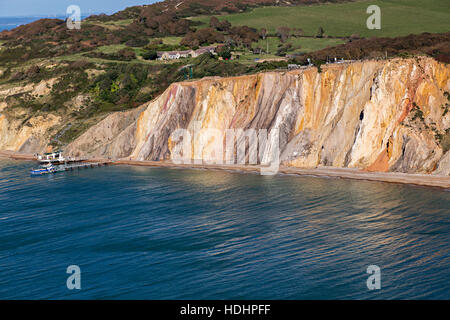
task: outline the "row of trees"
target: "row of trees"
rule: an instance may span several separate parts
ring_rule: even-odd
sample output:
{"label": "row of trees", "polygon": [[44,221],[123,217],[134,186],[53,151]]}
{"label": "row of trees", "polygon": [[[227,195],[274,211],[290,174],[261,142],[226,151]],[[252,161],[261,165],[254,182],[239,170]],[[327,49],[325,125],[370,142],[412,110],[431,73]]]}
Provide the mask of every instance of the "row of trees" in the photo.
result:
{"label": "row of trees", "polygon": [[[232,26],[230,22],[226,20],[221,21],[216,17],[212,17],[209,23],[209,27],[189,32],[182,40],[181,44],[192,48],[207,44],[216,43],[226,43],[230,45],[243,45],[250,48],[252,43],[261,39],[265,40],[269,36],[277,36],[283,44],[292,36],[297,37],[304,36],[304,31],[300,28],[292,28],[284,26],[277,28],[276,33],[270,35],[266,28],[262,28],[259,30],[246,26]],[[323,27],[319,27],[316,36],[317,38],[321,38],[325,37],[325,33]]]}
{"label": "row of trees", "polygon": [[435,58],[436,60],[448,63],[450,62],[450,32],[440,34],[435,34],[425,33],[418,35],[409,35],[405,37],[387,38],[355,39],[346,43],[337,46],[316,51],[296,58],[298,64],[307,64],[307,57],[314,61],[326,61],[327,57],[338,57],[346,59],[383,59],[388,57],[397,56],[405,57],[411,55],[426,54]]}
{"label": "row of trees", "polygon": [[[279,37],[281,42],[283,43],[287,41],[291,36],[297,37],[301,37],[305,35],[303,29],[299,28],[291,28],[284,26],[281,27],[277,28],[276,32],[276,36]],[[323,28],[324,27],[319,27],[315,37],[317,38],[321,38],[325,37],[325,32]],[[264,39],[267,35],[267,30],[263,28],[260,32],[261,38]]]}

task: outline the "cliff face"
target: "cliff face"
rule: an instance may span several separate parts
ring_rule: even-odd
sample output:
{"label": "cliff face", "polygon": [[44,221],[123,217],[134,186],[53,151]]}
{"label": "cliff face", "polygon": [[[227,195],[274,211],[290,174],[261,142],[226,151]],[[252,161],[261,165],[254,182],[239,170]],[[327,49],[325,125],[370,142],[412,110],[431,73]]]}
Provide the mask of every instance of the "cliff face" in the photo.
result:
{"label": "cliff face", "polygon": [[[324,66],[321,73],[315,68],[282,72],[273,72],[229,78],[208,78],[197,81],[172,84],[160,97],[139,109],[130,112],[113,114],[90,129],[67,147],[66,151],[75,156],[85,155],[116,158],[129,158],[137,160],[160,160],[170,158],[174,145],[170,138],[171,133],[178,128],[185,128],[192,131],[197,124],[204,128],[214,128],[224,133],[228,129],[279,129],[281,163],[289,166],[306,167],[327,166],[360,168],[365,170],[434,173],[445,175],[450,174],[450,165],[448,149],[450,144],[450,118],[448,94],[450,90],[450,67],[428,58],[360,62]],[[206,139],[193,135],[192,144],[195,149],[208,153],[214,144],[225,142]]]}
{"label": "cliff face", "polygon": [[8,117],[2,113],[8,105],[6,101],[8,97],[11,97],[22,93],[26,93],[33,96],[45,95],[49,93],[51,86],[55,83],[56,79],[47,80],[34,84],[29,84],[22,86],[18,86],[4,89],[0,87],[0,150],[9,150],[27,152],[33,152],[44,149],[47,145],[51,136],[54,133],[51,128],[60,123],[61,119],[58,115],[53,114],[41,115],[31,117],[27,114],[27,110],[22,108],[17,108],[12,116]]}
{"label": "cliff face", "polygon": [[33,153],[39,150],[45,150],[51,135],[52,126],[58,125],[60,121],[60,117],[50,114],[47,117],[39,116],[29,119],[27,125],[22,125],[23,120],[19,119],[14,119],[10,120],[4,115],[0,115],[0,150],[10,150],[28,153]]}
{"label": "cliff face", "polygon": [[117,112],[112,114],[92,127],[80,137],[69,145],[65,150],[65,154],[76,157],[90,156],[108,158],[120,158],[129,156],[134,150],[136,146],[136,142],[135,135],[136,131],[137,119],[146,106],[142,106],[133,110],[125,112]]}

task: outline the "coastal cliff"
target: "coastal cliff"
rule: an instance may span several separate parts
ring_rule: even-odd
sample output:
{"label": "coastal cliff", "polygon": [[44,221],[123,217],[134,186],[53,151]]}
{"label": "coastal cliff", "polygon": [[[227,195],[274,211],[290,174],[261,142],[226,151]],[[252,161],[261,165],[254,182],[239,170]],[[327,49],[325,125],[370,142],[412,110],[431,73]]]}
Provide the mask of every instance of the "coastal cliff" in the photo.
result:
{"label": "coastal cliff", "polygon": [[[192,130],[197,123],[203,128],[213,128],[223,132],[228,129],[279,129],[280,157],[281,163],[287,166],[309,168],[325,166],[357,168],[369,171],[388,171],[412,173],[433,173],[448,176],[450,172],[450,114],[449,110],[450,67],[431,58],[422,57],[418,58],[358,62],[323,66],[321,71],[315,67],[283,72],[270,72],[227,78],[205,78],[200,80],[172,84],[161,96],[137,109],[112,114],[93,126],[66,147],[66,152],[72,156],[87,156],[141,160],[169,160],[174,147],[170,137],[172,131],[181,128]],[[0,116],[0,149],[20,150],[30,138],[44,132],[50,118],[38,127],[11,133],[8,121]],[[205,151],[218,141],[206,141],[194,136],[192,145]],[[37,128],[43,128],[41,133]]]}

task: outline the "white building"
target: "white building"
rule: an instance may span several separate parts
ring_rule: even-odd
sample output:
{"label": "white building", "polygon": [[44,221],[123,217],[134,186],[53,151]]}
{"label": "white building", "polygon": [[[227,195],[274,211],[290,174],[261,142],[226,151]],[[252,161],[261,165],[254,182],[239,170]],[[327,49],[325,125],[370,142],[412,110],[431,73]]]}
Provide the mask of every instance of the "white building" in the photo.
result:
{"label": "white building", "polygon": [[211,54],[215,54],[216,48],[217,47],[212,46],[208,46],[206,47],[202,47],[196,50],[174,51],[157,52],[158,58],[156,59],[161,60],[172,60],[176,59],[193,57],[194,58],[199,56],[205,53],[210,52]]}

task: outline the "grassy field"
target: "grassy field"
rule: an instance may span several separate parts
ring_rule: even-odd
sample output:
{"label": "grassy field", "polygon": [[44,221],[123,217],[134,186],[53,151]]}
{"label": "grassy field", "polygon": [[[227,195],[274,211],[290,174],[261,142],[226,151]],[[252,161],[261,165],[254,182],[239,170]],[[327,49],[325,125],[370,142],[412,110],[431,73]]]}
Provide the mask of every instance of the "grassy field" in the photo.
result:
{"label": "grassy field", "polygon": [[281,57],[270,54],[253,54],[249,52],[240,52],[240,56],[238,60],[236,60],[238,63],[246,65],[253,65],[256,63],[255,59],[260,59],[258,60],[267,59],[280,59]]}
{"label": "grassy field", "polygon": [[122,19],[124,20],[110,21],[103,23],[107,25],[126,26],[132,23],[133,21],[133,19]]}
{"label": "grassy field", "polygon": [[[322,39],[314,38],[299,38],[291,37],[285,42],[292,44],[292,49],[286,53],[305,53],[314,51],[319,50],[325,48],[329,46],[334,46],[345,43],[345,41],[340,39],[332,39],[320,38]],[[253,48],[259,47],[267,51],[267,47],[269,49],[269,53],[273,54],[277,53],[278,45],[281,44],[279,37],[269,37],[264,40],[260,40],[252,45]]]}
{"label": "grassy field", "polygon": [[98,51],[102,52],[106,54],[110,54],[115,53],[122,49],[126,48],[127,46],[123,44],[115,44],[117,45],[113,45],[101,46],[96,49],[96,51]]}
{"label": "grassy field", "polygon": [[95,25],[103,27],[109,30],[118,30],[132,23],[134,21],[131,19],[122,19],[124,20],[110,21],[105,22],[97,21],[83,21],[81,26],[86,25]]}
{"label": "grassy field", "polygon": [[[79,53],[68,55],[59,56],[52,59],[57,62],[66,61],[77,61],[82,60],[94,63],[105,64],[109,63],[128,64],[139,63],[143,64],[156,65],[172,64],[180,61],[181,60],[169,60],[165,61],[153,60],[145,60],[141,57],[141,53],[145,50],[141,48],[131,48],[136,52],[137,58],[129,61],[113,60],[100,58],[88,57],[83,53]],[[125,45],[111,45],[107,46],[101,46],[95,50],[108,54],[114,53],[126,47]]]}
{"label": "grassy field", "polygon": [[[349,36],[356,33],[364,37],[392,37],[408,35],[412,33],[417,34],[425,32],[445,32],[450,31],[450,0],[371,0],[346,3],[288,7],[270,7],[256,8],[249,12],[218,16],[219,20],[228,20],[234,25],[247,25],[258,29],[265,28],[271,32],[275,32],[276,28],[280,26],[287,26],[291,28],[302,28],[306,35],[316,35],[319,27],[323,27],[327,35],[334,36]],[[381,9],[381,30],[369,30],[366,26],[366,21],[369,16],[366,12],[368,5],[378,5]],[[205,16],[191,18],[208,24],[210,17]]]}
{"label": "grassy field", "polygon": [[182,39],[182,37],[171,36],[167,36],[167,37],[160,38],[156,38],[156,39],[160,39],[162,40],[164,44],[176,46],[176,45],[180,45],[180,43]]}

